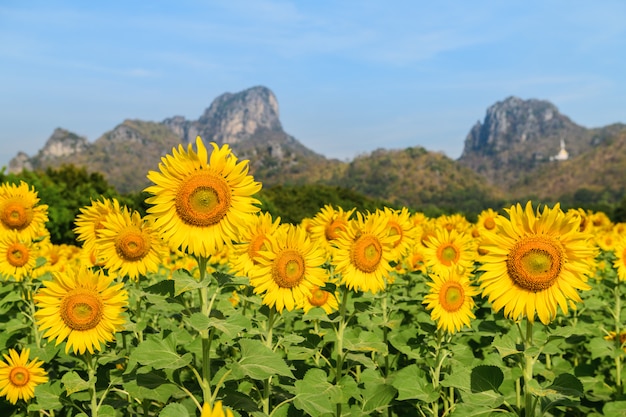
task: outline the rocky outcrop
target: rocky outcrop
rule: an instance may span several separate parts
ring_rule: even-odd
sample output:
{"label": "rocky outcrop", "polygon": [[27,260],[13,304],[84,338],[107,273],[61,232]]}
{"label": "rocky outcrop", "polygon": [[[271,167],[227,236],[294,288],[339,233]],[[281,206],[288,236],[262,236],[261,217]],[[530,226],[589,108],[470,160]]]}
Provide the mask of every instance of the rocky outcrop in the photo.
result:
{"label": "rocky outcrop", "polygon": [[498,102],[488,108],[483,122],[478,121],[472,128],[465,140],[464,149],[459,162],[484,176],[489,182],[506,188],[536,169],[551,161],[560,151],[561,141],[564,142],[567,152],[572,157],[591,149],[591,135],[589,130],[572,122],[569,118],[561,114],[553,104],[547,101],[534,99],[524,100],[517,97],[509,97],[503,101]]}
{"label": "rocky outcrop", "polygon": [[216,98],[200,117],[194,121],[189,121],[180,115],[162,121],[186,143],[192,142],[198,134],[206,141],[213,141],[219,144],[233,144],[238,143],[251,137],[260,129],[264,129],[277,132],[283,131],[279,118],[279,111],[277,99],[272,91],[265,87],[257,86],[238,93],[225,93]]}
{"label": "rocky outcrop", "polygon": [[56,128],[43,147],[35,156],[29,157],[26,153],[21,152],[9,162],[9,172],[19,172],[26,168],[30,170],[42,167],[48,162],[61,158],[65,158],[77,155],[84,152],[88,149],[89,144],[86,138],[61,128]]}
{"label": "rocky outcrop", "polygon": [[279,116],[278,102],[272,91],[265,87],[257,86],[238,93],[225,93],[216,98],[197,120],[190,121],[179,115],[169,118],[160,123],[135,120],[126,120],[91,143],[84,138],[62,129],[57,129],[36,156],[31,158],[22,152],[11,161],[9,170],[13,172],[59,166],[63,164],[73,164],[103,173],[108,182],[121,192],[139,191],[148,185],[146,175],[148,171],[158,169],[159,159],[180,144],[194,143],[196,136],[200,135],[206,143],[229,144],[238,158],[250,160],[250,171],[267,185],[279,183],[299,183],[335,175],[337,160],[329,160],[305,147],[294,138],[283,131]]}

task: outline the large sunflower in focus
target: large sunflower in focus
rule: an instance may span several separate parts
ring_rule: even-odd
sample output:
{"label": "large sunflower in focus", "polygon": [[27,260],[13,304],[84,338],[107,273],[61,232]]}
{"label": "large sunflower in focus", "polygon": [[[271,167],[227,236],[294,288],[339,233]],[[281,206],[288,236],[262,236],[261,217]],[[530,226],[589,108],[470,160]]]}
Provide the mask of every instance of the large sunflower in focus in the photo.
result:
{"label": "large sunflower in focus", "polygon": [[258,265],[250,271],[249,278],[256,294],[262,294],[263,303],[271,307],[275,306],[276,310],[280,312],[285,308],[289,311],[303,306],[305,298],[311,297],[312,288],[323,286],[326,281],[327,273],[323,266],[326,260],[324,251],[312,241],[301,226],[297,225],[286,224],[273,234],[267,236],[266,250],[259,250]]}
{"label": "large sunflower in focus", "polygon": [[126,209],[110,213],[102,223],[103,227],[99,232],[95,245],[98,251],[98,255],[103,259],[104,265],[110,272],[116,272],[122,276],[127,276],[133,280],[138,280],[140,275],[146,275],[146,273],[158,271],[162,258],[169,254],[169,250],[149,221],[142,218],[139,212]]}
{"label": "large sunflower in focus", "polygon": [[13,349],[9,349],[9,354],[3,354],[5,361],[0,361],[0,396],[5,396],[11,404],[16,404],[19,399],[27,401],[34,397],[34,388],[38,385],[48,381],[48,377],[46,372],[41,366],[44,361],[39,361],[35,358],[29,362],[30,349],[26,348],[19,353]]}
{"label": "large sunflower in focus", "polygon": [[39,197],[33,186],[31,189],[28,184],[22,181],[19,185],[5,183],[0,186],[0,232],[14,231],[19,234],[20,239],[25,240],[34,240],[41,236],[45,235],[45,225],[48,220],[48,206],[44,204],[39,204]]}
{"label": "large sunflower in focus", "polygon": [[261,184],[255,181],[248,173],[248,161],[238,162],[228,145],[223,145],[220,149],[216,143],[211,143],[213,149],[210,158],[201,137],[196,138],[196,152],[190,143],[186,152],[182,145],[172,150],[172,154],[162,158],[158,171],[149,171],[148,177],[154,184],[144,190],[154,195],[145,200],[152,205],[147,211],[155,226],[173,249],[180,249],[196,256],[208,257],[222,249],[225,243],[236,239],[238,225],[247,218],[247,214],[258,212],[260,202],[251,196],[261,190]]}
{"label": "large sunflower in focus", "polygon": [[128,295],[122,283],[113,283],[113,278],[106,275],[100,271],[96,272],[82,267],[69,268],[63,273],[55,273],[53,281],[45,281],[34,297],[34,302],[38,308],[35,314],[36,322],[40,330],[45,330],[44,336],[50,340],[56,339],[56,345],[67,339],[65,353],[71,349],[76,353],[82,354],[88,351],[93,354],[95,350],[100,351],[103,343],[114,340],[114,334],[122,328],[125,320],[122,314],[128,306]]}
{"label": "large sunflower in focus", "polygon": [[435,273],[430,276],[432,281],[427,283],[430,287],[430,291],[424,298],[423,304],[426,304],[427,310],[431,310],[431,319],[437,322],[437,329],[443,328],[447,333],[454,333],[460,330],[464,326],[470,326],[470,321],[475,317],[472,311],[475,305],[473,297],[479,293],[478,289],[470,285],[470,281],[467,274],[459,275],[455,269],[449,269],[440,274]]}
{"label": "large sunflower in focus", "polygon": [[337,273],[341,275],[341,282],[351,289],[358,291],[369,291],[373,293],[383,290],[393,268],[390,263],[393,259],[392,247],[397,238],[389,235],[385,218],[379,211],[365,216],[361,213],[357,213],[357,218],[352,221],[349,229],[339,235],[335,242],[336,248],[334,256],[331,262],[335,267]]}
{"label": "large sunflower in focus", "polygon": [[480,287],[484,296],[488,297],[495,311],[503,309],[506,317],[516,320],[525,316],[532,323],[536,314],[542,323],[547,324],[557,315],[557,304],[564,313],[568,312],[569,301],[578,302],[582,301],[577,291],[591,288],[586,284],[586,276],[590,273],[589,262],[596,254],[596,250],[589,240],[590,235],[580,232],[580,219],[572,215],[563,213],[558,204],[552,208],[544,207],[543,212],[533,212],[532,203],[528,202],[524,209],[519,203],[506,210],[510,219],[502,216],[496,219],[497,226],[495,231],[485,233],[481,246],[488,252],[479,258],[482,265],[479,269],[485,272],[479,277]]}

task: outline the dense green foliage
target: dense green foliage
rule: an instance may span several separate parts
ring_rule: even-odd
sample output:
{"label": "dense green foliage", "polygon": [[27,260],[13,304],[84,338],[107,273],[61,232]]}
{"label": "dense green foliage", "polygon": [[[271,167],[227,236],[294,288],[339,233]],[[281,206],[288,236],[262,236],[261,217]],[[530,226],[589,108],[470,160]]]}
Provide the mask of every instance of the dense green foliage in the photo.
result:
{"label": "dense green foliage", "polygon": [[280,217],[283,223],[298,223],[304,218],[311,218],[322,208],[327,204],[347,210],[355,208],[362,212],[371,211],[391,205],[381,200],[374,200],[350,189],[334,186],[308,184],[297,186],[279,185],[261,190],[260,196],[263,206],[263,210],[269,212],[275,217]]}

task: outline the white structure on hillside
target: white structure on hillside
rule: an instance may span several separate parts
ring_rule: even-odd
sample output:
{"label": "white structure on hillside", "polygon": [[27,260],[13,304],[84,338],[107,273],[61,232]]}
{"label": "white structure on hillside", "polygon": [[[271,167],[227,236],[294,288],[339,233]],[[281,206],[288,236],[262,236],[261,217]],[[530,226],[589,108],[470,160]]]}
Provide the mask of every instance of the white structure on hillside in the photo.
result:
{"label": "white structure on hillside", "polygon": [[569,154],[565,148],[565,143],[563,139],[561,139],[560,142],[560,150],[557,155],[549,157],[551,161],[563,161],[568,159],[569,158]]}

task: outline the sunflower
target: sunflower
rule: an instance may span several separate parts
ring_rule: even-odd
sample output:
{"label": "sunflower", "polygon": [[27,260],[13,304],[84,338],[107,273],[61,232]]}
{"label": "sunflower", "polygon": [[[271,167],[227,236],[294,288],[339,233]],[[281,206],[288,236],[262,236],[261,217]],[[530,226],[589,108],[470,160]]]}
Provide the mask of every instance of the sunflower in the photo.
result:
{"label": "sunflower", "polygon": [[142,218],[139,212],[125,209],[112,212],[104,219],[95,244],[99,254],[104,260],[104,267],[108,269],[110,273],[116,272],[122,276],[127,276],[136,282],[140,275],[145,275],[149,272],[154,272],[158,271],[161,261],[169,252],[168,248],[159,235],[148,220]]}
{"label": "sunflower", "polygon": [[93,354],[95,350],[101,351],[103,342],[113,341],[115,332],[121,330],[125,321],[122,314],[128,305],[128,295],[121,282],[112,284],[113,278],[106,275],[101,271],[94,271],[81,267],[69,268],[63,273],[54,273],[54,280],[46,281],[33,298],[38,309],[35,313],[36,322],[40,330],[46,330],[44,336],[50,340],[56,339],[56,345],[67,339],[66,353],[72,348],[74,353],[82,354],[88,351]]}
{"label": "sunflower", "polygon": [[323,286],[327,277],[327,271],[322,267],[326,260],[324,251],[312,241],[301,226],[297,225],[286,224],[274,234],[267,236],[266,250],[259,251],[258,266],[251,270],[249,278],[255,294],[262,294],[264,304],[277,309],[280,313],[285,308],[289,311],[303,306],[305,298],[311,297],[311,290],[316,286]]}
{"label": "sunflower", "polygon": [[34,389],[37,385],[45,383],[49,380],[46,371],[40,366],[44,363],[36,358],[29,362],[30,349],[24,348],[19,355],[15,349],[9,349],[9,354],[3,354],[5,361],[0,361],[0,396],[5,396],[10,403],[15,405],[19,399],[27,401],[34,397]]}
{"label": "sunflower", "polygon": [[311,238],[320,244],[326,252],[328,257],[332,257],[334,250],[333,242],[338,238],[340,233],[344,232],[349,228],[350,222],[350,218],[356,209],[345,211],[341,207],[333,208],[332,205],[325,205],[313,218],[309,227]]}
{"label": "sunflower", "polygon": [[73,229],[76,235],[76,240],[86,246],[95,242],[99,230],[103,228],[103,222],[110,213],[121,211],[120,203],[115,199],[110,199],[104,198],[100,201],[92,201],[91,205],[80,208],[80,212],[76,217],[74,222],[75,226]]}
{"label": "sunflower", "polygon": [[248,173],[248,161],[239,162],[226,144],[219,148],[217,144],[211,143],[213,149],[210,158],[201,137],[196,138],[196,152],[190,143],[186,152],[182,145],[172,150],[172,154],[162,158],[158,171],[150,171],[147,178],[155,184],[144,190],[154,195],[145,200],[152,205],[147,211],[165,240],[175,249],[180,249],[196,256],[208,257],[221,249],[225,243],[236,239],[238,226],[247,218],[246,214],[258,212],[260,202],[251,196],[261,190],[261,184],[255,181]]}
{"label": "sunflower", "polygon": [[304,299],[303,309],[305,313],[316,307],[322,308],[327,314],[331,314],[333,312],[338,310],[338,299],[339,293],[337,292],[332,293],[321,288],[316,286],[311,289],[311,293],[309,297]]}
{"label": "sunflower", "polygon": [[248,276],[249,272],[259,263],[257,259],[259,251],[266,249],[266,244],[268,240],[268,236],[276,232],[280,224],[280,218],[272,220],[272,215],[268,212],[260,214],[250,215],[250,219],[240,228],[239,243],[234,243],[232,255],[229,260],[229,264],[232,271],[236,274]]}
{"label": "sunflower", "polygon": [[470,229],[471,224],[466,217],[460,214],[456,213],[451,215],[441,215],[435,219],[435,223],[438,228],[442,228],[448,231],[455,230],[460,233],[464,233]]}
{"label": "sunflower", "polygon": [[437,227],[434,235],[425,243],[424,255],[427,267],[435,273],[442,274],[448,269],[455,269],[459,272],[469,274],[472,270],[476,254],[476,247],[475,242],[471,235],[466,233],[460,233],[456,229],[448,230],[441,227]]}
{"label": "sunflower", "polygon": [[27,276],[31,276],[36,264],[36,250],[33,244],[30,240],[22,240],[18,231],[13,231],[5,232],[0,235],[0,273],[6,280],[12,277],[17,281],[21,281]]}
{"label": "sunflower", "polygon": [[365,214],[357,213],[357,218],[351,222],[351,227],[335,240],[336,250],[331,264],[335,266],[337,273],[341,275],[341,283],[356,291],[368,291],[375,293],[385,288],[387,279],[393,269],[390,263],[393,259],[392,247],[397,238],[389,235],[385,217],[379,212]]}
{"label": "sunflower", "polygon": [[524,315],[533,323],[536,313],[542,323],[547,324],[557,315],[557,304],[564,313],[568,313],[568,304],[575,308],[574,302],[582,302],[577,290],[589,290],[586,277],[590,272],[589,261],[595,257],[596,250],[589,240],[590,236],[579,231],[580,221],[579,217],[563,213],[558,203],[552,209],[545,206],[542,212],[534,212],[530,201],[523,209],[519,203],[506,210],[509,218],[502,216],[496,220],[497,226],[495,231],[485,233],[482,244],[487,250],[487,254],[480,257],[482,275],[478,278],[483,295],[491,302],[495,312],[503,309],[506,317],[516,320]]}
{"label": "sunflower", "polygon": [[430,275],[432,281],[427,283],[430,288],[429,292],[424,298],[423,304],[426,304],[426,309],[431,310],[431,319],[437,322],[437,329],[443,329],[449,333],[454,333],[460,330],[464,326],[470,326],[470,319],[474,319],[475,317],[472,311],[475,305],[473,298],[480,291],[475,287],[471,286],[470,281],[467,274],[458,274],[455,269],[449,269],[439,273],[434,273]]}
{"label": "sunflower", "polygon": [[228,408],[224,408],[221,401],[216,401],[213,407],[208,403],[204,403],[202,409],[200,417],[234,417],[233,412]]}
{"label": "sunflower", "polygon": [[400,264],[403,258],[415,244],[418,228],[417,230],[411,220],[410,214],[406,206],[399,210],[384,207],[383,214],[387,221],[387,226],[389,235],[395,238],[391,249],[392,253],[392,259]]}
{"label": "sunflower", "polygon": [[48,220],[48,206],[44,204],[39,204],[38,193],[25,182],[21,181],[19,186],[14,184],[5,183],[0,186],[0,232],[13,231],[17,231],[21,240],[35,240],[44,234],[45,225]]}
{"label": "sunflower", "polygon": [[477,220],[472,229],[472,237],[479,238],[485,231],[494,230],[496,226],[496,218],[500,216],[497,212],[490,208],[488,208],[479,213]]}

